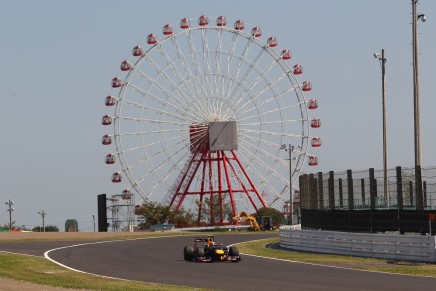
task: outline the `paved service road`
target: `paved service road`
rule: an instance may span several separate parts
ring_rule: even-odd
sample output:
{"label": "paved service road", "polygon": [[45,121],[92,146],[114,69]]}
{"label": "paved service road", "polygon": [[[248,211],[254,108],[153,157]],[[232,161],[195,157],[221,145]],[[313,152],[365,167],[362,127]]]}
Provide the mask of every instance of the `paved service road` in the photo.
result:
{"label": "paved service road", "polygon": [[[336,290],[433,290],[436,285],[436,278],[394,275],[319,266],[253,257],[241,254],[243,261],[236,263],[202,263],[184,262],[183,257],[183,246],[193,243],[193,236],[156,238],[115,241],[93,244],[88,243],[77,247],[58,249],[49,253],[49,257],[69,267],[94,274],[140,281],[182,285],[203,288],[210,288],[228,290]],[[277,234],[257,234],[223,235],[217,234],[215,240],[227,244],[274,236]],[[0,244],[0,250],[5,250],[4,244]]]}

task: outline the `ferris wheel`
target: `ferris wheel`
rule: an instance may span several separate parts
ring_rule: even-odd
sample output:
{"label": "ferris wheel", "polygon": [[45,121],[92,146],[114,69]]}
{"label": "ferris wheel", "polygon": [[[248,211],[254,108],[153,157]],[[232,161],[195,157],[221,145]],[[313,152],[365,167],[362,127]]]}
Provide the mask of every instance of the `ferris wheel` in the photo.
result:
{"label": "ferris wheel", "polygon": [[[300,64],[291,64],[291,50],[278,48],[278,39],[273,36],[263,38],[261,27],[255,27],[247,30],[243,20],[236,20],[232,26],[227,26],[227,19],[220,15],[212,25],[204,14],[197,19],[183,18],[180,23],[163,25],[162,35],[148,34],[144,44],[133,47],[131,57],[121,62],[121,76],[112,79],[113,94],[106,97],[105,105],[114,111],[103,116],[101,124],[113,127],[113,132],[103,136],[102,145],[115,145],[115,150],[106,156],[106,164],[116,164],[117,168],[112,176],[112,183],[126,183],[124,194],[135,192],[143,199],[164,203],[174,209],[198,207],[200,221],[201,204],[208,198],[229,202],[234,216],[240,211],[254,212],[261,207],[275,207],[280,209],[289,198],[290,187],[297,189],[297,179],[304,164],[316,166],[319,158],[309,153],[310,148],[321,146],[321,139],[310,134],[311,128],[319,128],[321,124],[319,118],[309,118],[309,111],[318,107],[317,99],[306,99],[304,94],[313,88],[309,81],[299,82],[296,77],[304,72]],[[292,145],[292,158],[290,163],[288,154],[282,148]],[[223,213],[218,223],[223,223]]]}

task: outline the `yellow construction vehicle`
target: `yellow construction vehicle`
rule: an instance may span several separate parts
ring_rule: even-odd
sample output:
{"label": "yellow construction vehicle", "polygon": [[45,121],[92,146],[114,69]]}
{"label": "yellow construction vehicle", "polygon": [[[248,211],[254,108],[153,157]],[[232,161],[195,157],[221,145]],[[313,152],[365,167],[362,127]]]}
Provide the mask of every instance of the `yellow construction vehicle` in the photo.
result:
{"label": "yellow construction vehicle", "polygon": [[233,221],[245,220],[249,222],[252,231],[260,231],[261,229],[254,216],[248,214],[244,212],[241,212],[240,214],[234,217],[233,216]]}

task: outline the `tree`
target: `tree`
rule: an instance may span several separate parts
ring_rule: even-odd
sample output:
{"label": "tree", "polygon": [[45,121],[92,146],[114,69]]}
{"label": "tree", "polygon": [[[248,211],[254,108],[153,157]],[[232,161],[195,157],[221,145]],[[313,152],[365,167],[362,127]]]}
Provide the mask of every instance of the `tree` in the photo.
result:
{"label": "tree", "polygon": [[[213,222],[215,223],[221,221],[221,211],[224,215],[223,220],[231,221],[233,214],[230,202],[230,200],[222,197],[223,196],[214,195],[212,199],[208,197],[204,198],[204,200],[200,203],[199,199],[196,201],[197,209],[199,209],[201,204],[201,212],[200,220],[208,224],[212,224],[212,220],[211,217],[213,217]],[[222,209],[221,207],[222,204]]]}
{"label": "tree", "polygon": [[192,212],[184,210],[183,208],[175,211],[171,211],[169,207],[155,202],[149,201],[144,201],[141,207],[140,207],[135,210],[135,215],[140,216],[142,221],[138,225],[138,229],[149,229],[151,225],[158,224],[172,223],[179,227],[187,227],[191,226],[195,224],[194,214]]}
{"label": "tree", "polygon": [[187,227],[195,225],[195,215],[191,211],[187,211],[182,208],[182,209],[177,210],[172,213],[173,214],[171,220],[176,226],[181,227]]}
{"label": "tree", "polygon": [[258,209],[258,211],[254,215],[259,222],[262,217],[272,217],[274,225],[275,224],[284,224],[286,221],[285,217],[283,213],[274,208],[263,207],[263,208]]}
{"label": "tree", "polygon": [[172,213],[169,207],[163,205],[156,202],[148,201],[144,201],[140,208],[135,209],[135,214],[142,217],[143,221],[138,225],[138,228],[143,229],[149,229],[151,225],[158,224],[162,224],[166,223],[171,219]]}

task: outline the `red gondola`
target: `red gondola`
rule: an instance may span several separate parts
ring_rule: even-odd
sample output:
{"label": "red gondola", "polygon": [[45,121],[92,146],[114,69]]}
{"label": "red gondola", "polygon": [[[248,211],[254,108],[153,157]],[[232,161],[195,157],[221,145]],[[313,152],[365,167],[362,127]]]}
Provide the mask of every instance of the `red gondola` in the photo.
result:
{"label": "red gondola", "polygon": [[251,35],[254,37],[260,37],[262,35],[262,31],[260,27],[254,27],[251,31]]}
{"label": "red gondola", "polygon": [[320,147],[322,143],[321,140],[321,138],[319,137],[313,137],[311,141],[312,148],[313,147]]}
{"label": "red gondola", "polygon": [[122,62],[120,66],[120,69],[123,71],[129,71],[132,67],[132,65],[126,60]]}
{"label": "red gondola", "polygon": [[107,154],[105,158],[105,163],[108,164],[114,164],[115,162],[115,156],[112,154]]}
{"label": "red gondola", "polygon": [[297,64],[293,66],[293,70],[292,68],[294,74],[299,75],[297,74],[301,74],[303,73],[303,69],[301,65],[299,64]]}
{"label": "red gondola", "polygon": [[171,35],[173,34],[173,30],[171,25],[170,24],[166,24],[163,28],[162,32],[163,32],[164,35]]}
{"label": "red gondola", "polygon": [[311,82],[307,81],[304,81],[302,84],[302,90],[305,91],[310,91],[312,90],[312,86]]}
{"label": "red gondola", "polygon": [[113,88],[117,88],[122,86],[122,82],[121,79],[118,78],[118,77],[114,77],[116,78],[113,78],[111,83]]}
{"label": "red gondola", "polygon": [[283,50],[281,53],[281,57],[283,60],[287,60],[291,59],[291,51],[286,49],[287,50]]}
{"label": "red gondola", "polygon": [[126,189],[127,190],[123,190],[122,195],[122,199],[125,200],[130,200],[132,196],[132,192],[131,194],[130,190]]}
{"label": "red gondola", "polygon": [[208,17],[204,15],[203,15],[201,16],[200,16],[198,20],[198,24],[201,26],[207,26],[209,22]]}
{"label": "red gondola", "polygon": [[315,99],[310,99],[308,102],[308,109],[314,109],[318,108],[318,101]]}
{"label": "red gondola", "polygon": [[104,135],[102,138],[102,144],[105,145],[110,145],[112,142],[112,137],[109,135]]}
{"label": "red gondola", "polygon": [[105,105],[108,106],[112,106],[116,104],[116,98],[112,96],[107,96],[105,99]]}
{"label": "red gondola", "polygon": [[245,24],[243,20],[236,20],[234,24],[234,29],[237,30],[243,30],[245,28]]}
{"label": "red gondola", "polygon": [[315,156],[309,156],[308,158],[308,162],[309,166],[314,166],[318,165],[318,158]]}
{"label": "red gondola", "polygon": [[222,27],[227,25],[227,21],[226,17],[223,16],[219,16],[216,21],[217,26]]}
{"label": "red gondola", "polygon": [[321,122],[319,118],[315,118],[311,120],[311,127],[314,128],[320,128],[321,126]]}
{"label": "red gondola", "polygon": [[122,177],[120,172],[117,172],[113,174],[111,179],[113,183],[118,183],[122,181]]}
{"label": "red gondola", "polygon": [[138,45],[136,46],[132,49],[132,55],[135,56],[142,56],[143,54],[143,49]]}
{"label": "red gondola", "polygon": [[112,122],[112,117],[109,115],[104,115],[102,118],[102,124],[105,125],[110,125]]}
{"label": "red gondola", "polygon": [[273,37],[269,37],[267,41],[267,45],[270,47],[274,47],[278,45],[278,43],[277,38]]}
{"label": "red gondola", "polygon": [[157,43],[157,38],[155,34],[149,34],[147,37],[147,43],[153,45]]}
{"label": "red gondola", "polygon": [[183,18],[180,22],[180,28],[185,29],[189,28],[190,27],[190,23],[188,18]]}

